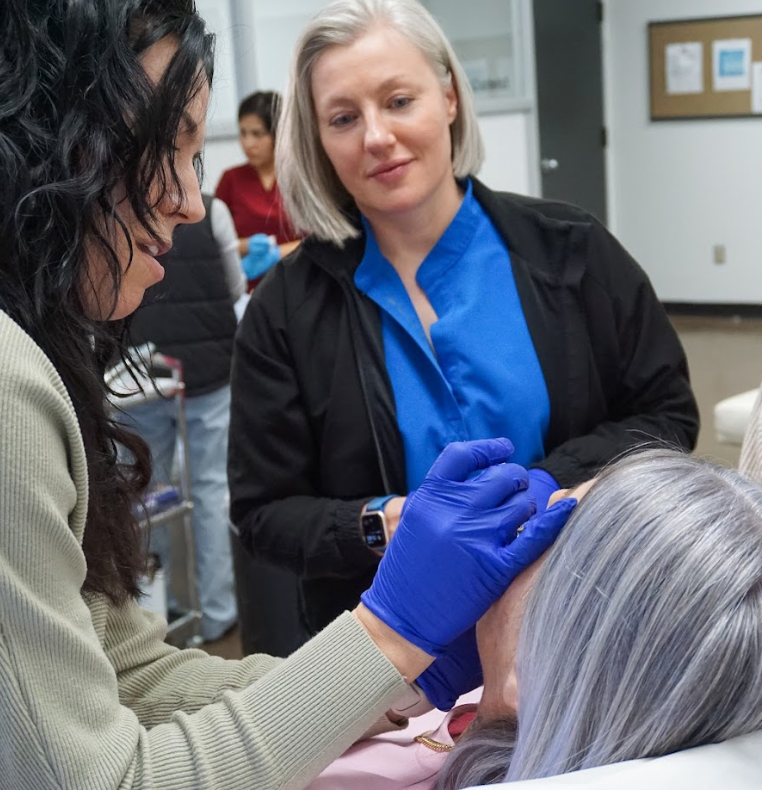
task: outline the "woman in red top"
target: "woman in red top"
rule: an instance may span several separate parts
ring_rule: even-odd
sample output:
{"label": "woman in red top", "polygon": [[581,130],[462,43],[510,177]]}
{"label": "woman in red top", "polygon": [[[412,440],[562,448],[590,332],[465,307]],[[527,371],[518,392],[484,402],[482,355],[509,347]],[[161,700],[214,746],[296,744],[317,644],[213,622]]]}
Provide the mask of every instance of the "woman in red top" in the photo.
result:
{"label": "woman in red top", "polygon": [[[223,172],[215,193],[230,209],[239,239],[239,252],[244,260],[244,267],[251,280],[264,273],[269,266],[298,246],[299,241],[283,208],[275,176],[274,147],[280,104],[280,94],[271,91],[254,93],[243,100],[239,107],[238,117],[240,142],[248,162]],[[274,237],[275,243],[270,243],[269,237]]]}

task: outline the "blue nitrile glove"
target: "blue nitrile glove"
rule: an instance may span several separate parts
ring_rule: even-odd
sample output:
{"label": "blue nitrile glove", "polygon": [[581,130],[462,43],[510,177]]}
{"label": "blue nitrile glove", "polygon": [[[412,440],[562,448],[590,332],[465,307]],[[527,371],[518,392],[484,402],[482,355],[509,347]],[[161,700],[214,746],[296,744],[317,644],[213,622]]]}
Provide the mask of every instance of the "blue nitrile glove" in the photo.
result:
{"label": "blue nitrile glove", "polygon": [[444,450],[419,488],[409,496],[397,529],[386,550],[371,588],[362,595],[364,605],[400,635],[432,656],[441,656],[448,645],[477,621],[527,563],[526,553],[512,551],[508,545],[518,529],[535,511],[534,503],[526,492],[529,477],[521,466],[505,463],[513,454],[513,445],[505,438],[451,444]]}
{"label": "blue nitrile glove", "polygon": [[537,508],[537,514],[544,512],[548,505],[548,501],[552,494],[559,490],[560,486],[550,473],[540,468],[533,468],[528,470],[529,480],[529,492],[536,502]]}
{"label": "blue nitrile glove", "polygon": [[272,267],[279,260],[281,256],[279,247],[266,234],[260,233],[249,237],[249,253],[241,261],[244,272],[250,281],[262,275]]}
{"label": "blue nitrile glove", "polygon": [[[433,663],[417,680],[430,702],[441,710],[451,710],[459,697],[477,688],[483,681],[481,663],[478,654],[475,627],[465,632],[446,648],[444,654]],[[570,498],[558,502],[541,514],[534,515],[524,526],[522,536],[511,545],[511,549],[524,551],[529,560],[527,566],[540,557],[550,546],[567,521],[578,501]]]}
{"label": "blue nitrile glove", "polygon": [[441,656],[434,661],[418,678],[416,682],[421,687],[429,701],[437,708],[443,711],[449,711],[460,696],[482,685],[483,681],[482,669],[477,647],[475,627],[471,627],[452,642]]}

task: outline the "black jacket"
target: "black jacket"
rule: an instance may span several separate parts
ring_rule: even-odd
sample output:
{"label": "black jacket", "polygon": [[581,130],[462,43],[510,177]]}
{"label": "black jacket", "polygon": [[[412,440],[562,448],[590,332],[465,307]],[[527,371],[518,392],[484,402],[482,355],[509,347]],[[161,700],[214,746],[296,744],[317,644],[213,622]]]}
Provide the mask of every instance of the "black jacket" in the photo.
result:
{"label": "black jacket", "polygon": [[[343,249],[311,239],[269,274],[252,298],[238,332],[234,352],[229,470],[232,518],[250,551],[302,576],[304,604],[310,627],[320,629],[342,610],[354,606],[372,579],[378,560],[359,540],[360,508],[374,495],[406,493],[404,450],[397,425],[392,387],[385,368],[380,315],[375,304],[354,287],[353,274],[363,255],[364,238],[349,241]],[[545,459],[537,463],[565,487],[587,479],[626,448],[658,438],[691,450],[698,432],[698,415],[682,347],[644,272],[606,229],[587,213],[566,204],[492,192],[474,179],[474,194],[507,244],[524,313],[546,381],[551,407]]]}
{"label": "black jacket", "polygon": [[203,195],[207,215],[201,222],[178,227],[175,232],[172,249],[160,259],[165,271],[165,278],[147,293],[143,304],[135,314],[130,329],[130,342],[136,346],[151,340],[159,351],[182,362],[187,396],[194,396],[212,392],[228,384],[237,322],[233,299],[226,276],[219,245],[213,234],[211,223],[211,196]]}

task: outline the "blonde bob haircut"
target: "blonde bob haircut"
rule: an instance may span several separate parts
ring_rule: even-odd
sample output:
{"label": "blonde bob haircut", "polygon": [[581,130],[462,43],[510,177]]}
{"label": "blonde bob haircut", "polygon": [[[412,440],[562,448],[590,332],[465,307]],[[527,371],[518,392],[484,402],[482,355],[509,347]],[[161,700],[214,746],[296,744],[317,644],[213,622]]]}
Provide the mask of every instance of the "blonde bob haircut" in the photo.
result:
{"label": "blonde bob haircut", "polygon": [[425,56],[444,87],[454,86],[458,100],[457,115],[451,126],[453,176],[460,178],[477,173],[484,158],[483,144],[477,122],[473,96],[467,77],[454,51],[437,22],[417,0],[335,0],[312,19],[298,42],[292,61],[288,86],[285,92],[276,147],[276,173],[285,208],[298,231],[342,246],[347,239],[357,237],[360,232],[349,218],[355,203],[341,183],[321,144],[312,94],[312,72],[321,54],[330,47],[350,44],[375,26],[387,26],[405,37]]}

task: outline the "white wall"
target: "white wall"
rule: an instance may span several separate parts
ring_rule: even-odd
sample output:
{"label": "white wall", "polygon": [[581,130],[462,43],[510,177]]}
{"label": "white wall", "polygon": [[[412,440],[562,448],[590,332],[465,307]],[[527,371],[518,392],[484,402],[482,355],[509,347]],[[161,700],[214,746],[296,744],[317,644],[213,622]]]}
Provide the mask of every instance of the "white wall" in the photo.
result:
{"label": "white wall", "polygon": [[242,164],[245,160],[240,148],[237,137],[224,139],[216,138],[207,140],[204,152],[204,173],[202,188],[206,191],[213,193],[223,171],[232,166]]}
{"label": "white wall", "polygon": [[[240,92],[245,93],[250,89],[269,89],[282,91],[286,85],[291,54],[300,32],[312,16],[326,4],[324,0],[246,0],[246,9],[238,2],[238,10],[246,13],[244,18],[239,17],[235,26],[235,36],[240,52],[243,48],[247,73],[239,76],[239,83],[244,86]],[[480,125],[485,139],[486,157],[480,176],[490,187],[531,194],[536,190],[539,178],[536,172],[536,124],[533,111],[487,115],[480,117]],[[206,144],[204,189],[213,190],[223,170],[244,160],[236,139],[210,138]],[[253,70],[256,80],[251,80]],[[533,86],[533,74],[529,82]]]}
{"label": "white wall", "polygon": [[531,169],[532,156],[530,152],[537,149],[531,145],[532,137],[536,132],[530,112],[510,113],[482,116],[479,121],[485,145],[486,153],[485,162],[478,177],[492,189],[532,194],[537,180],[533,180]]}
{"label": "white wall", "polygon": [[238,87],[236,77],[235,42],[234,40],[236,27],[233,23],[232,9],[229,3],[218,0],[197,0],[196,4],[199,12],[204,19],[208,29],[216,34],[214,89],[207,118],[208,134],[234,131],[237,125]]}
{"label": "white wall", "polygon": [[[609,130],[610,213],[613,230],[650,274],[660,298],[667,301],[714,303],[762,303],[762,118],[649,122],[649,102],[647,22],[652,21],[713,16],[762,13],[761,0],[606,0],[606,93]],[[713,263],[714,244],[726,244],[728,261],[723,265]],[[754,60],[762,60],[762,53],[754,53]]]}

